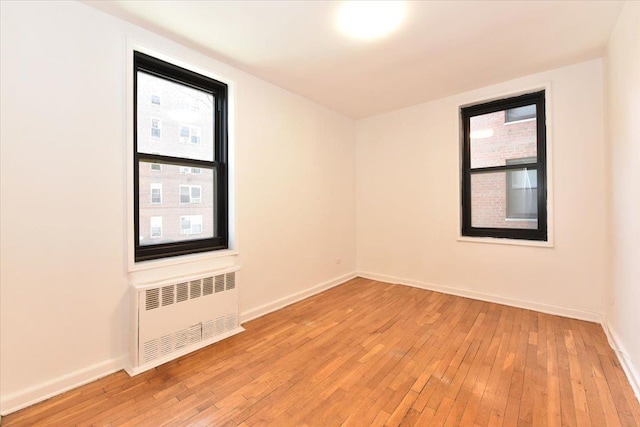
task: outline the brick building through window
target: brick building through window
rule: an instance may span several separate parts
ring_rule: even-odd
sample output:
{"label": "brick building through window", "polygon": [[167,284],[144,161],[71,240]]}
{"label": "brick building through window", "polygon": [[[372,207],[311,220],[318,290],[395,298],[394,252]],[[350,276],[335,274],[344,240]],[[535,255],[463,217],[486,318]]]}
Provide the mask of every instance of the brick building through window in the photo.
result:
{"label": "brick building through window", "polygon": [[[528,204],[531,212],[531,199],[535,197],[534,192],[529,185],[534,184],[524,178],[537,172],[517,170],[473,175],[471,184],[472,188],[472,226],[477,227],[501,228],[499,227],[537,229],[537,214],[529,218],[510,214],[510,207],[517,203],[514,199],[521,199],[520,204]],[[513,164],[536,157],[536,120],[531,118],[510,122],[506,120],[507,110],[471,117],[471,168],[477,168]]]}

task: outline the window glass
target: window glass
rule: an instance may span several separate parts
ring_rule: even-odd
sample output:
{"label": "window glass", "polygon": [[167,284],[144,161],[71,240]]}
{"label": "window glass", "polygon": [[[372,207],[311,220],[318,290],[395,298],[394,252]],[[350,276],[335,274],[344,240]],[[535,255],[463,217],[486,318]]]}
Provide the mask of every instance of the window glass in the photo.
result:
{"label": "window glass", "polygon": [[203,227],[202,223],[203,219],[201,215],[190,215],[186,216],[181,216],[180,220],[181,230],[181,234],[184,236],[198,235],[203,233]]}
{"label": "window glass", "polygon": [[536,105],[528,105],[521,107],[513,108],[505,110],[505,122],[509,123],[510,122],[525,120],[535,118],[536,116]]}
{"label": "window glass", "polygon": [[161,238],[162,236],[162,217],[160,216],[153,216],[151,217],[150,218],[150,238]]}
{"label": "window glass", "polygon": [[[478,228],[514,228],[537,229],[537,196],[536,189],[526,186],[530,172],[535,176],[535,171],[525,171],[520,170],[489,173],[472,174],[471,179],[471,198],[472,226]],[[513,223],[512,218],[529,218],[532,220],[521,223]],[[510,180],[509,175],[517,177]],[[526,211],[531,216],[524,216]]]}
{"label": "window glass", "polygon": [[[157,153],[161,155],[211,161],[214,159],[214,132],[215,128],[214,107],[215,98],[212,94],[142,72],[137,72],[138,97],[162,91],[163,95],[163,101],[161,106],[152,106],[148,104],[138,104],[138,151],[142,153]],[[145,121],[140,119],[152,113],[156,116],[162,114],[162,122],[157,116],[151,119],[151,138],[143,138]],[[154,144],[152,138],[161,138],[161,125],[163,145]],[[184,107],[189,104],[194,107]]]}
{"label": "window glass", "polygon": [[161,138],[161,120],[152,118],[151,121],[151,137],[157,139]]}
{"label": "window glass", "polygon": [[162,184],[158,183],[151,183],[150,187],[151,191],[151,204],[161,204],[162,202]]}
{"label": "window glass", "polygon": [[[200,168],[201,173],[185,175],[181,171],[182,167],[168,164],[163,164],[162,170],[151,173],[145,173],[140,176],[140,187],[141,197],[145,187],[151,188],[151,198],[150,203],[144,203],[144,198],[140,197],[139,208],[140,221],[145,223],[150,222],[152,217],[164,217],[163,243],[180,241],[181,237],[179,218],[194,214],[200,217],[198,228],[200,233],[212,236],[216,235],[214,218],[216,213],[215,176],[214,169]],[[152,237],[143,231],[149,227],[141,227],[141,236],[145,241]],[[151,163],[142,162],[140,170],[150,169]],[[152,178],[162,180],[162,184],[149,181]],[[146,242],[145,245],[162,243],[154,240],[153,242]],[[185,181],[189,184],[181,184]]]}
{"label": "window glass", "polygon": [[503,110],[470,117],[470,137],[471,169],[496,166],[502,166],[507,164],[507,159],[518,158],[533,158],[533,162],[536,162],[537,150],[537,124],[535,119],[525,122],[506,125],[505,116],[506,110]]}

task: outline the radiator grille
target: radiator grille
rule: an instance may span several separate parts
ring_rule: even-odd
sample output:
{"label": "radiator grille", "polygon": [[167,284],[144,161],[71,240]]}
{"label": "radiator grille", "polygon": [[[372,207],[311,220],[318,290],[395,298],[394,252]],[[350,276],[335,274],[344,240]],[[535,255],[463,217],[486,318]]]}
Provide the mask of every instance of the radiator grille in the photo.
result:
{"label": "radiator grille", "polygon": [[177,287],[177,302],[182,302],[187,300],[188,298],[188,285],[185,281],[185,283],[180,283],[176,285]]}
{"label": "radiator grille", "polygon": [[150,289],[145,292],[146,298],[146,310],[150,310],[155,309],[159,307],[159,288],[155,289]]}
{"label": "radiator grille", "polygon": [[147,311],[185,301],[203,296],[213,295],[211,294],[235,289],[235,273],[228,273],[224,275],[213,276],[188,282],[184,282],[159,288],[145,290],[145,307]]}
{"label": "radiator grille", "polygon": [[152,360],[158,357],[158,342],[157,340],[153,340],[148,342],[144,344],[143,351],[143,357],[145,361],[145,362],[151,360]]}
{"label": "radiator grille", "polygon": [[236,313],[231,313],[226,316],[226,330],[231,330],[237,327],[237,317]]}
{"label": "radiator grille", "polygon": [[198,342],[201,340],[202,332],[202,326],[200,323],[189,328],[189,342],[190,344]]}
{"label": "radiator grille", "polygon": [[144,343],[142,358],[144,363],[150,362],[162,356],[169,354],[174,351],[213,337],[233,330],[238,327],[237,320],[238,320],[237,313],[229,313],[228,315],[197,324],[185,329],[180,330],[173,334],[164,336],[159,339],[155,339]]}
{"label": "radiator grille", "polygon": [[221,292],[225,290],[224,277],[223,275],[220,275],[215,277],[215,291],[216,293]]}
{"label": "radiator grille", "polygon": [[215,334],[215,335],[219,335],[223,333],[224,332],[226,327],[225,322],[225,317],[220,317],[216,319]]}
{"label": "radiator grille", "polygon": [[209,295],[213,293],[213,277],[208,277],[203,279],[203,295]]}
{"label": "radiator grille", "polygon": [[172,285],[170,286],[166,286],[162,288],[162,306],[165,306],[170,305],[174,303],[174,286]]}
{"label": "radiator grille", "polygon": [[231,272],[226,274],[226,289],[228,290],[235,289],[235,272]]}
{"label": "radiator grille", "polygon": [[173,339],[174,339],[173,335],[169,335],[162,337],[160,340],[160,355],[162,356],[172,352],[173,350]]}
{"label": "radiator grille", "polygon": [[188,343],[188,331],[187,329],[176,332],[176,338],[175,336],[176,342],[176,349],[182,348],[186,346]]}
{"label": "radiator grille", "polygon": [[210,320],[206,322],[203,322],[202,327],[202,339],[208,339],[213,337],[214,335],[215,328],[215,324],[214,320]]}
{"label": "radiator grille", "polygon": [[190,281],[190,290],[191,288],[190,297],[191,299],[200,297],[201,295],[201,280]]}

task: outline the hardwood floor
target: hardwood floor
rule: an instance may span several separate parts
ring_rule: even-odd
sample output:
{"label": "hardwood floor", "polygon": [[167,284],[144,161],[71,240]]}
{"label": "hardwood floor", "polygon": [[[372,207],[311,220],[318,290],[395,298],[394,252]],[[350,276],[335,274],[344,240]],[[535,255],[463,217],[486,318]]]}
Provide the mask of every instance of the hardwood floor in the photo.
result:
{"label": "hardwood floor", "polygon": [[132,378],[122,371],[2,418],[3,427],[29,425],[159,426],[163,425],[214,426],[380,426],[384,425],[451,426],[537,425],[596,426],[640,426],[640,407],[622,370],[599,325],[505,306],[359,278],[244,325],[248,331]]}

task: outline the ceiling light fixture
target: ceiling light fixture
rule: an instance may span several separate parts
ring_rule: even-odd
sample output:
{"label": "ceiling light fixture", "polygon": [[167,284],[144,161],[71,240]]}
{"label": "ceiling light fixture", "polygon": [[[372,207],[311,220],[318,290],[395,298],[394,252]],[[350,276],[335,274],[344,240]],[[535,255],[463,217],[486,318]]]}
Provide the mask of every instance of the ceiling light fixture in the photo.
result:
{"label": "ceiling light fixture", "polygon": [[405,15],[405,5],[403,1],[347,1],[343,2],[339,10],[337,23],[341,31],[347,35],[359,39],[377,39],[389,34],[399,26]]}

